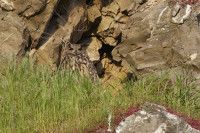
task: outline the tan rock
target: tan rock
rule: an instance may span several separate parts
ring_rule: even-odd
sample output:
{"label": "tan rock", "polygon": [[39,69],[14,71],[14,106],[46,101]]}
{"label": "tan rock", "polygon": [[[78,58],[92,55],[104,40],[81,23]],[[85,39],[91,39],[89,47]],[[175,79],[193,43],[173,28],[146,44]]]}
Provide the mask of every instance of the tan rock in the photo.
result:
{"label": "tan rock", "polygon": [[152,47],[150,48],[143,49],[135,51],[134,51],[128,54],[125,59],[128,63],[134,66],[135,66],[136,69],[139,70],[151,67],[154,67],[158,66],[163,65],[167,62],[164,60],[163,49],[162,47]]}
{"label": "tan rock", "polygon": [[99,50],[100,49],[102,48],[102,44],[96,37],[92,37],[92,40],[89,45],[87,49],[88,56],[89,56],[91,61],[95,63],[96,62],[100,61],[100,57]]}
{"label": "tan rock", "polygon": [[120,11],[122,12],[126,10],[134,3],[136,3],[131,0],[115,0],[118,4],[120,7]]}
{"label": "tan rock", "polygon": [[0,51],[0,63],[2,66],[5,62],[4,61],[8,58],[13,56],[18,58],[25,54],[26,50],[26,49],[29,45],[29,32],[27,28],[21,18],[16,14],[12,12],[0,12]]}
{"label": "tan rock", "polygon": [[[54,64],[58,64],[59,60],[60,51],[62,42],[65,41],[69,41],[72,43],[76,43],[81,38],[83,33],[87,30],[86,20],[87,20],[85,13],[85,9],[83,7],[75,6],[71,12],[69,13],[69,17],[67,23],[63,26],[60,25],[60,26],[56,32],[49,38],[45,44],[44,44],[38,49],[40,53],[39,56],[41,55],[41,57],[44,62],[47,61],[48,64],[49,60],[51,62]],[[40,54],[43,53],[45,54]]]}
{"label": "tan rock", "polygon": [[96,5],[93,6],[88,9],[88,20],[91,22],[95,22],[96,19],[100,17],[101,17],[101,13],[97,7]]}
{"label": "tan rock", "polygon": [[106,58],[102,59],[101,63],[103,67],[104,73],[105,73],[102,79],[102,82],[105,83],[105,86],[108,87],[111,85],[114,87],[116,87],[116,89],[122,89],[121,82],[123,80],[127,78],[127,75],[128,71],[124,68],[120,66],[117,66],[113,63],[112,62],[110,59]]}
{"label": "tan rock", "polygon": [[128,20],[128,16],[125,15],[120,12],[115,18],[115,22],[122,24],[125,24]]}
{"label": "tan rock", "polygon": [[99,10],[102,8],[103,4],[104,4],[102,0],[93,0],[94,5],[96,5]]}
{"label": "tan rock", "polygon": [[47,0],[10,0],[6,0],[9,4],[8,5],[12,6],[9,8],[13,8],[15,9],[14,12],[20,15],[24,20],[29,29],[33,42],[32,47],[36,47],[41,36],[48,24],[48,23],[52,16],[54,9],[56,6],[59,0],[51,0],[47,2]]}
{"label": "tan rock", "polygon": [[95,37],[93,37],[85,39],[79,42],[82,44],[87,44],[88,46],[86,50],[89,57],[92,62],[95,63],[100,61],[100,56],[99,51],[102,47],[102,42]]}
{"label": "tan rock", "polygon": [[106,7],[104,7],[103,6],[102,11],[104,14],[105,16],[107,13],[111,13],[113,15],[117,15],[119,13],[120,9],[118,4],[114,1]]}
{"label": "tan rock", "polygon": [[109,29],[111,24],[114,20],[113,18],[106,16],[102,16],[102,20],[98,28],[98,29],[97,33],[105,31]]}
{"label": "tan rock", "polygon": [[104,39],[105,43],[105,44],[109,44],[111,46],[116,46],[117,44],[117,40],[112,37],[107,37]]}

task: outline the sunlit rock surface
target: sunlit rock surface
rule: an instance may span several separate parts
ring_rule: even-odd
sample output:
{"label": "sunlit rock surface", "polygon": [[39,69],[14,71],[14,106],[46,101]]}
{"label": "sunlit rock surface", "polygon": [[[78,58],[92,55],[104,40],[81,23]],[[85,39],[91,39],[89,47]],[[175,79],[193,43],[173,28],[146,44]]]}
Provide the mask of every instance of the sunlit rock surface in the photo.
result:
{"label": "sunlit rock surface", "polygon": [[116,132],[117,133],[200,133],[200,131],[197,130],[193,128],[183,119],[177,116],[170,113],[162,106],[151,103],[145,103],[142,107],[141,105],[141,110],[130,116],[125,119],[125,121],[121,122],[119,126],[117,127]]}

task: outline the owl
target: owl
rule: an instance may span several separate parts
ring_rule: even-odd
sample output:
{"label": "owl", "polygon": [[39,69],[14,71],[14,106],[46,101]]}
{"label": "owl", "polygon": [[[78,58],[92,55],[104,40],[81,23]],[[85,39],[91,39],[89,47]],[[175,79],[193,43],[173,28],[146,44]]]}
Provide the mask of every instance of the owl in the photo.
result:
{"label": "owl", "polygon": [[97,83],[99,82],[99,78],[95,67],[91,60],[90,60],[88,55],[86,51],[86,46],[83,44],[73,44],[69,42],[63,42],[62,47],[61,58],[60,63],[60,67],[69,68],[71,68],[73,70],[78,70],[82,76],[83,75],[88,77],[93,81],[91,82]]}

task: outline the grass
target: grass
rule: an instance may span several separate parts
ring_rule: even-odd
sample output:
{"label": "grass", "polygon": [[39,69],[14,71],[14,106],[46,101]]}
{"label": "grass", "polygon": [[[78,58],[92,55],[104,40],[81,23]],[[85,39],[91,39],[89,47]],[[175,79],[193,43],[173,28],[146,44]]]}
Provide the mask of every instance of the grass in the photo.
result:
{"label": "grass", "polygon": [[[200,120],[200,90],[196,87],[194,78],[192,78],[192,77],[188,71],[183,71],[183,74],[175,77],[176,82],[173,85],[170,79],[169,81],[169,73],[166,73],[160,77],[161,76],[151,75],[146,77],[136,82],[137,83],[127,82],[125,85],[125,95],[126,95],[132,99],[129,100],[134,103],[141,104],[147,101],[152,102],[163,105],[172,109],[187,116],[195,118]],[[133,95],[133,97],[130,96]]]}
{"label": "grass", "polygon": [[2,133],[9,132],[58,132],[60,131],[71,132],[75,130],[83,129],[85,127],[95,126],[98,122],[103,121],[102,118],[107,117],[110,110],[110,106],[109,104],[111,99],[109,92],[106,90],[101,89],[101,86],[95,85],[90,82],[87,78],[82,78],[77,72],[67,71],[60,71],[50,74],[47,68],[45,67],[38,69],[34,67],[33,62],[26,59],[24,59],[17,68],[13,63],[8,65],[5,69],[4,75],[1,75],[0,81],[1,83],[0,92],[1,100],[0,117],[4,119],[0,119],[0,129]]}
{"label": "grass", "polygon": [[160,79],[158,76],[152,75],[146,77],[135,82],[128,82],[123,83],[124,87],[117,95],[111,86],[111,88],[105,88],[101,85],[95,85],[87,78],[80,76],[78,72],[67,70],[59,70],[52,73],[49,72],[47,67],[45,66],[38,68],[34,65],[34,60],[29,60],[25,57],[17,66],[14,60],[8,62],[4,69],[4,71],[0,76],[0,133],[7,133],[46,132],[88,132],[83,129],[90,129],[101,123],[102,124],[107,125],[107,119],[109,114],[114,114],[116,109],[124,111],[125,110],[132,106],[132,103],[136,104],[141,104],[147,101],[153,102],[158,104],[162,104],[175,110],[190,116],[200,119],[199,102],[198,98],[200,91],[197,90],[192,79],[184,79],[184,75],[177,78],[177,81],[175,85],[171,85],[166,72]]}

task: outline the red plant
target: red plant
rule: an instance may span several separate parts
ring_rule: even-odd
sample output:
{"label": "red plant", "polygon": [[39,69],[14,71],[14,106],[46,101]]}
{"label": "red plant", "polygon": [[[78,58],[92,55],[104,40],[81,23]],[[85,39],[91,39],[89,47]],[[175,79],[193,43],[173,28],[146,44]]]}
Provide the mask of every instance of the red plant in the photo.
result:
{"label": "red plant", "polygon": [[184,3],[187,4],[194,4],[199,1],[197,0],[184,0]]}
{"label": "red plant", "polygon": [[195,4],[200,0],[175,0],[171,1],[175,4],[177,4],[177,3],[182,6],[184,7],[186,5],[191,5]]}
{"label": "red plant", "polygon": [[133,105],[132,107],[127,110],[124,114],[119,113],[119,111],[116,111],[115,114],[114,124],[116,125],[120,125],[118,124],[126,119],[124,118],[126,118],[131,115],[138,111],[139,109]]}
{"label": "red plant", "polygon": [[[116,109],[114,116],[115,115],[114,123],[112,123],[116,126],[120,124],[119,123],[125,120],[125,118],[126,118],[131,115],[137,112],[138,111],[140,110],[138,108],[139,104],[137,107],[133,105],[132,107],[127,110],[124,114],[120,113],[123,111],[119,108],[120,109]],[[164,106],[165,105],[160,105],[166,108],[169,113],[173,114],[182,118],[192,127],[198,130],[200,130],[200,120],[196,120],[192,118],[190,118],[186,116],[176,112],[169,108]],[[105,130],[103,131],[107,130],[108,127],[106,126],[108,125],[100,124],[96,127],[91,129],[87,129],[83,131],[89,133],[94,133],[101,130]]]}
{"label": "red plant", "polygon": [[176,112],[169,108],[162,105],[162,106],[166,108],[169,113],[173,114],[182,118],[192,127],[198,130],[200,130],[200,120],[196,120],[192,118],[190,118],[182,114]]}

